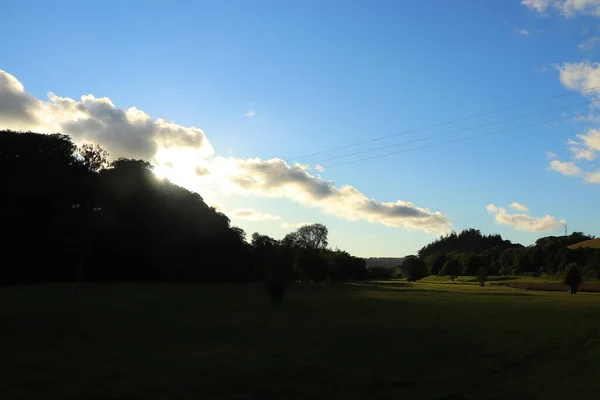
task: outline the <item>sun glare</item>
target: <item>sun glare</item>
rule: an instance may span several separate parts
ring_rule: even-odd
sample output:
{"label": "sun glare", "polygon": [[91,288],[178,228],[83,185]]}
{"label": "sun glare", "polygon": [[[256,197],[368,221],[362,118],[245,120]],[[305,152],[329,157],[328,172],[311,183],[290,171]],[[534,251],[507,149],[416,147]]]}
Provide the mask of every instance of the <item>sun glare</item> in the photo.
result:
{"label": "sun glare", "polygon": [[176,184],[184,187],[190,190],[197,190],[198,186],[206,182],[210,175],[200,176],[196,172],[199,168],[208,171],[210,166],[208,162],[198,155],[197,151],[187,148],[160,148],[155,155],[155,168],[154,172],[157,177],[161,179],[167,179]]}

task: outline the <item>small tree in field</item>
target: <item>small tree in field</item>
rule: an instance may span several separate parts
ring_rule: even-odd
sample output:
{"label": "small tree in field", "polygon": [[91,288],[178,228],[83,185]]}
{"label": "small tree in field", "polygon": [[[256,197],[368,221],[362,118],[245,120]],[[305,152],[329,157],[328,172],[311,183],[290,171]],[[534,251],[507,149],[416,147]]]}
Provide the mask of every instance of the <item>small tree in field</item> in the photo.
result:
{"label": "small tree in field", "polygon": [[484,287],[488,276],[487,268],[482,267],[477,270],[476,275],[477,278],[481,287]]}
{"label": "small tree in field", "polygon": [[575,263],[571,263],[566,266],[566,269],[563,278],[563,283],[568,284],[568,290],[569,294],[576,294],[578,288],[583,281],[578,265]]}
{"label": "small tree in field", "polygon": [[401,272],[403,277],[409,282],[413,282],[419,280],[428,276],[428,270],[427,266],[424,261],[415,256],[407,256],[403,261],[400,267]]}
{"label": "small tree in field", "polygon": [[453,282],[455,278],[459,276],[460,272],[460,264],[458,260],[454,259],[449,259],[444,265],[444,266],[440,272],[439,275],[444,276],[448,276],[450,277]]}

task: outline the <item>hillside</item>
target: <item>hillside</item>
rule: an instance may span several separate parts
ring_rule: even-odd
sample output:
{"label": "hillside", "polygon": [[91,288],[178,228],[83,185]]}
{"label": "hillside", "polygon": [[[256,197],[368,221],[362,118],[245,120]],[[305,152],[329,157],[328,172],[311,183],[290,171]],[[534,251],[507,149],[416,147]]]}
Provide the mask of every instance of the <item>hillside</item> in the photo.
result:
{"label": "hillside", "polygon": [[600,248],[600,238],[595,238],[597,239],[593,239],[584,241],[568,246],[569,249],[584,248]]}
{"label": "hillside", "polygon": [[393,268],[398,266],[402,264],[403,258],[385,257],[372,257],[365,259],[367,267],[374,266],[389,268]]}

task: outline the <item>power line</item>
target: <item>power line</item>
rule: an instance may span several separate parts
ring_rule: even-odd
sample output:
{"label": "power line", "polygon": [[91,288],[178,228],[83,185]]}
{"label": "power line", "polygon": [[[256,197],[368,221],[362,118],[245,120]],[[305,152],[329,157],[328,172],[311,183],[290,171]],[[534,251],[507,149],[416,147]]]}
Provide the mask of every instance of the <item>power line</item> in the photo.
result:
{"label": "power line", "polygon": [[[463,128],[456,130],[414,139],[407,141],[392,144],[371,149],[364,150],[342,155],[307,163],[304,165],[317,165],[325,162],[371,152],[389,148],[423,141],[445,136],[453,135],[459,133],[469,131],[513,121],[567,109],[576,107],[594,102],[596,100],[591,100],[552,109],[496,121],[472,127]],[[286,165],[282,165],[272,166],[276,169],[262,175],[265,176],[271,175],[277,173],[277,169],[283,172],[284,171],[292,166],[287,164],[286,160],[282,160]],[[259,165],[246,167],[245,169],[246,174],[266,168],[264,164]],[[531,125],[526,125],[523,127],[527,127]]]}
{"label": "power line", "polygon": [[494,114],[519,108],[540,103],[570,96],[576,94],[600,88],[600,85],[591,87],[563,94],[541,99],[523,103],[490,111],[439,123],[398,133],[378,137],[366,140],[324,150],[292,158],[285,159],[284,161],[287,162],[298,160],[314,156],[361,145],[383,140],[389,138],[418,132],[455,123],[469,120],[480,117]]}
{"label": "power line", "polygon": [[[403,150],[393,152],[346,162],[325,166],[324,168],[329,169],[358,163],[376,159],[383,158],[395,155],[424,150],[427,149],[451,144],[463,142],[480,138],[504,133],[541,125],[549,123],[561,121],[581,116],[586,114],[582,112],[567,116],[518,126],[491,132],[467,137],[445,142],[436,143],[429,145]],[[275,175],[275,179],[269,179],[268,183],[276,182],[288,176],[287,174],[282,174],[278,175]],[[286,165],[281,168],[288,168],[290,172],[294,173],[305,172],[300,169],[295,169]],[[248,172],[253,169],[264,168],[264,164],[254,168],[247,168],[244,172]],[[203,188],[208,188],[212,186],[216,189],[219,186],[215,183],[207,185]],[[251,176],[241,177],[241,179],[248,178],[252,183],[256,184],[257,182],[253,180]],[[267,177],[274,175],[271,173],[265,173],[262,177]]]}
{"label": "power line", "polygon": [[428,140],[434,138],[451,135],[463,132],[513,121],[558,111],[576,107],[594,102],[596,100],[591,100],[553,109],[506,119],[492,122],[476,126],[464,128],[452,131],[410,140],[408,141],[396,143],[388,145],[341,155],[308,163],[308,165],[315,164],[321,164],[321,163],[337,159],[350,157],[355,155],[362,154],[407,144]]}
{"label": "power line", "polygon": [[332,165],[323,167],[328,169],[346,165],[347,165],[379,158],[382,158],[398,154],[412,152],[445,145],[461,142],[498,134],[517,130],[548,123],[560,121],[584,115],[584,113],[579,113],[568,116],[549,120],[534,123],[501,130],[483,134],[471,136],[450,141],[438,143],[430,145],[399,151],[351,161]]}
{"label": "power line", "polygon": [[[600,85],[564,94],[520,104],[449,121],[395,134],[388,135],[327,150],[317,152],[294,158],[281,160],[287,165],[290,161],[352,147],[381,140],[388,138],[417,132],[458,122],[476,118],[539,103],[569,96],[575,94],[600,88]],[[308,165],[315,164],[356,155],[426,140],[490,126],[521,119],[592,103],[597,100],[591,100],[553,109],[497,121],[480,125],[473,127],[468,127],[453,131],[393,144],[328,158],[308,163]],[[327,166],[323,168],[332,168],[336,167],[388,156],[448,144],[454,143],[499,133],[566,119],[573,117],[582,115],[584,113],[580,113],[567,117],[545,121],[512,128],[481,135],[477,135],[462,139],[430,145],[404,151],[400,151]],[[263,168],[264,164],[244,169],[246,173]],[[285,169],[288,166],[284,165],[279,168]],[[206,185],[205,188],[212,186]]]}
{"label": "power line", "polygon": [[[402,132],[383,136],[367,140],[312,153],[282,160],[286,163],[322,154],[353,147],[378,141],[393,137],[405,135],[451,124],[458,122],[465,121],[481,117],[540,103],[570,96],[574,94],[585,92],[600,88],[600,85],[591,87],[563,94],[519,104],[469,116],[448,121]],[[490,123],[474,127],[461,129],[453,132],[430,136],[429,138],[438,137],[502,123],[533,116],[578,106],[595,102],[597,100],[593,100],[555,109]],[[336,159],[343,158],[396,146],[403,144],[407,144],[428,139],[424,138],[376,148],[333,157],[311,162],[305,164],[318,164]],[[247,169],[248,172],[260,168],[260,165]]]}
{"label": "power line", "polygon": [[[584,112],[562,117],[533,123],[509,128],[491,132],[467,137],[445,142],[438,143],[389,153],[332,165],[323,167],[328,169],[348,165],[380,158],[388,157],[394,155],[412,152],[419,151],[431,148],[472,140],[480,138],[504,133],[514,131],[531,127],[564,120],[584,115]],[[287,174],[275,175],[275,179],[269,179],[268,183],[276,182],[288,176]],[[246,178],[256,185],[256,182],[249,176]],[[302,170],[290,170],[293,172],[302,172]],[[269,177],[268,173],[263,175]]]}
{"label": "power line", "polygon": [[[456,130],[428,136],[414,139],[411,140],[359,151],[319,160],[306,163],[304,165],[317,165],[325,162],[343,158],[351,157],[356,155],[363,154],[399,146],[423,141],[440,137],[452,135],[459,133],[496,125],[503,123],[510,122],[522,119],[576,107],[588,104],[595,102],[595,100],[590,100],[565,106],[519,116],[491,122],[475,126],[458,129]],[[260,170],[266,167],[262,164],[245,168],[245,173],[250,173],[255,170]],[[290,167],[288,165],[286,160],[282,160],[286,165],[275,166],[275,168],[283,171]],[[270,171],[271,175],[277,171]],[[211,187],[208,185],[204,187]],[[269,175],[268,173],[264,175]]]}

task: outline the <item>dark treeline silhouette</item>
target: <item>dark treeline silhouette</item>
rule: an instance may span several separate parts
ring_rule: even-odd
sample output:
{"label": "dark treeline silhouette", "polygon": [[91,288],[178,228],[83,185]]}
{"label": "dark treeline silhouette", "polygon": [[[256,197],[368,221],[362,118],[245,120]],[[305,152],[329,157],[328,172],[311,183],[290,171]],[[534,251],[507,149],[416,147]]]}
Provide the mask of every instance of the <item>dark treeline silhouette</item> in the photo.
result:
{"label": "dark treeline silhouette", "polygon": [[482,285],[488,275],[507,274],[542,274],[563,275],[570,264],[576,265],[581,277],[600,277],[600,249],[566,247],[594,237],[577,232],[567,236],[541,238],[534,245],[526,247],[503,239],[500,235],[483,235],[479,230],[471,229],[446,235],[423,247],[416,256],[407,256],[396,270],[373,265],[367,269],[365,260],[328,247],[327,228],[321,224],[306,225],[278,240],[256,233],[248,244],[244,230],[232,225],[228,217],[207,205],[199,195],[154,176],[151,164],[146,161],[120,158],[109,163],[107,153],[97,145],[75,146],[68,136],[59,134],[47,135],[28,132],[0,131],[0,213],[3,231],[1,284],[64,280],[237,281],[263,280],[275,303],[280,299],[287,284],[293,281],[332,282],[400,277],[415,281],[429,274],[450,276],[477,276]]}
{"label": "dark treeline silhouette", "polygon": [[484,235],[477,229],[467,229],[457,234],[453,232],[423,247],[418,253],[419,258],[428,265],[428,274],[449,276],[453,279],[458,276],[477,276],[482,286],[487,275],[529,274],[534,275],[546,274],[562,276],[571,262],[579,267],[583,276],[600,278],[600,249],[588,248],[569,249],[568,246],[594,238],[579,232],[575,232],[568,236],[551,236],[538,239],[534,245],[525,247],[502,239],[500,235]]}
{"label": "dark treeline silhouette", "polygon": [[262,235],[253,236],[251,244],[247,243],[244,230],[231,225],[229,218],[206,204],[200,195],[154,176],[151,164],[143,160],[119,159],[109,163],[107,153],[98,146],[86,145],[76,147],[68,136],[59,134],[46,135],[29,132],[0,131],[0,213],[3,231],[1,284],[80,279],[90,280],[213,281],[244,281],[251,280],[290,281],[296,279],[316,281],[334,281],[366,279],[365,261],[343,252],[327,250],[327,228],[319,224],[301,228],[280,242]]}

